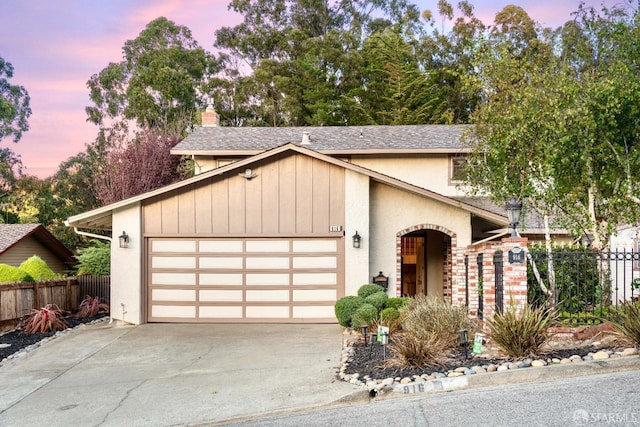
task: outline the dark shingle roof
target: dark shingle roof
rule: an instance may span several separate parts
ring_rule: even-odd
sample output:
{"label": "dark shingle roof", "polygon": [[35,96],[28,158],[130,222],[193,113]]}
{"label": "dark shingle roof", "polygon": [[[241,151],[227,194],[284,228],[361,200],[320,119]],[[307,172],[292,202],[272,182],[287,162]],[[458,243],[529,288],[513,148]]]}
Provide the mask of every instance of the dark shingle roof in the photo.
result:
{"label": "dark shingle roof", "polygon": [[310,143],[302,146],[318,151],[328,153],[346,153],[399,151],[425,151],[456,152],[465,148],[460,139],[468,125],[400,125],[396,126],[340,126],[318,127],[199,127],[173,148],[172,154],[213,154],[222,153],[231,154],[235,152],[245,154],[256,153],[289,143],[301,144],[304,131],[309,133]]}
{"label": "dark shingle roof", "polygon": [[0,252],[1,254],[21,240],[29,235],[41,225],[38,224],[0,224]]}

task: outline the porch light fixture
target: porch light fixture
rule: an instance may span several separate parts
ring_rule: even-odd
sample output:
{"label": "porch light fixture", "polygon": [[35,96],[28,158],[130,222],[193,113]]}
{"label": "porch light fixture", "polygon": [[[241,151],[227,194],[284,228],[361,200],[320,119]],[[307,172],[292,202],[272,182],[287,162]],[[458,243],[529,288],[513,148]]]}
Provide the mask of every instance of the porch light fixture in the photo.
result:
{"label": "porch light fixture", "polygon": [[119,241],[119,247],[122,248],[127,248],[128,246],[129,241],[129,237],[124,230],[121,235],[118,237]]}
{"label": "porch light fixture", "polygon": [[353,236],[352,235],[353,244],[353,248],[360,248],[361,241],[361,237],[358,232],[357,230]]}
{"label": "porch light fixture", "polygon": [[522,202],[518,201],[514,196],[506,204],[506,209],[509,222],[509,225],[512,229],[511,237],[515,238],[519,237],[517,230],[517,227],[519,223],[519,220],[522,207]]}

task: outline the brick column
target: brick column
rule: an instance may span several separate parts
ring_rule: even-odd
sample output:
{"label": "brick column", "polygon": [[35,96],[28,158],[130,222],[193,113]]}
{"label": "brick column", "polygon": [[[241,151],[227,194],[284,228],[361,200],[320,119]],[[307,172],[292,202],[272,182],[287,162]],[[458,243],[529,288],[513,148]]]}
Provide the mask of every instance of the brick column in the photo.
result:
{"label": "brick column", "polygon": [[526,253],[528,242],[528,238],[506,238],[502,240],[504,269],[503,273],[504,285],[504,298],[505,310],[510,309],[511,305],[514,305],[518,314],[528,303],[527,298],[527,262],[526,257],[523,263],[509,263],[509,251],[516,247],[520,247]]}

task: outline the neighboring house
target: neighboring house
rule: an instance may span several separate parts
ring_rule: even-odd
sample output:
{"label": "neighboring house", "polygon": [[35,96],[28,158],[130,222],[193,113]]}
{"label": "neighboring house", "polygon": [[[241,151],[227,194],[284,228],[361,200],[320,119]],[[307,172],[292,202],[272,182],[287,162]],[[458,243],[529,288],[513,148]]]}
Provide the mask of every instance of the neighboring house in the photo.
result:
{"label": "neighboring house", "polygon": [[[469,301],[470,283],[463,284],[468,247],[501,238],[508,234],[505,210],[467,197],[456,178],[462,156],[468,151],[459,140],[466,127],[437,125],[279,128],[231,128],[206,125],[195,130],[172,150],[173,154],[190,156],[195,162],[198,175],[180,182],[67,219],[70,226],[111,231],[115,242],[123,230],[129,237],[127,249],[112,245],[112,317],[134,323],[174,321],[197,322],[335,322],[334,303],[343,296],[355,294],[361,285],[369,282],[381,272],[389,279],[389,296],[428,294],[463,303]],[[526,273],[523,287],[519,276],[517,294],[526,300]],[[360,236],[359,246],[354,243],[354,236]]]}
{"label": "neighboring house", "polygon": [[603,255],[610,259],[609,268],[612,281],[611,298],[613,304],[632,299],[638,300],[640,296],[640,230],[639,226],[621,225],[612,236],[610,240],[610,253]]}
{"label": "neighboring house", "polygon": [[0,224],[0,263],[14,266],[18,266],[33,255],[36,255],[43,259],[52,270],[57,273],[62,273],[73,267],[77,262],[72,253],[56,238],[40,224]]}

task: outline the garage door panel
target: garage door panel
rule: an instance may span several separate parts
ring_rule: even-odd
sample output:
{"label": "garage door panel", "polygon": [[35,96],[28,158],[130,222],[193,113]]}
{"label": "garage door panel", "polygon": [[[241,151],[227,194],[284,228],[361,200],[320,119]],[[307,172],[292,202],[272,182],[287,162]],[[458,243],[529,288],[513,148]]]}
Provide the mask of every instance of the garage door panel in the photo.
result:
{"label": "garage door panel", "polygon": [[196,291],[187,289],[152,289],[151,296],[154,301],[183,301],[196,302]]}
{"label": "garage door panel", "polygon": [[195,273],[153,273],[151,277],[152,282],[150,283],[153,285],[166,285],[170,286],[175,285],[196,285],[196,277]]}
{"label": "garage door panel", "polygon": [[225,273],[216,274],[204,273],[200,273],[199,276],[199,284],[203,286],[212,285],[240,286],[243,284],[243,275],[240,273],[231,273],[223,274]]}
{"label": "garage door panel", "polygon": [[257,318],[280,319],[287,319],[290,317],[290,313],[289,306],[246,306],[246,318]]}
{"label": "garage door panel", "polygon": [[204,269],[243,269],[243,257],[199,257],[199,268]]}
{"label": "garage door panel", "polygon": [[164,305],[152,305],[151,309],[151,313],[153,317],[162,318],[195,318],[196,312],[196,306],[186,306]]}
{"label": "garage door panel", "polygon": [[202,319],[243,319],[243,308],[240,306],[199,306],[199,317]]}
{"label": "garage door panel", "polygon": [[289,257],[246,257],[246,269],[290,269],[290,261]]}
{"label": "garage door panel", "polygon": [[293,273],[293,285],[337,285],[337,274],[333,273]]}
{"label": "garage door panel", "polygon": [[152,259],[152,268],[157,269],[175,269],[196,268],[196,257],[169,257],[157,256]]}
{"label": "garage door panel", "polygon": [[342,237],[329,238],[241,238],[235,239],[195,238],[148,238],[148,321],[211,322],[242,322],[253,321],[294,322],[305,321],[335,322],[334,304],[339,295],[344,294],[342,248],[344,244]]}
{"label": "garage door panel", "polygon": [[299,290],[297,289],[293,291],[293,302],[304,301],[337,301],[337,291],[333,289],[311,290]]}
{"label": "garage door panel", "polygon": [[259,274],[245,274],[245,282],[247,286],[256,285],[271,285],[288,286],[290,282],[290,278],[289,274],[285,274],[281,273],[277,274],[272,274],[263,273]]}
{"label": "garage door panel", "polygon": [[243,302],[243,292],[240,290],[200,290],[198,294],[200,302],[214,302],[218,301],[227,302]]}
{"label": "garage door panel", "polygon": [[246,290],[246,301],[249,302],[272,301],[290,301],[290,292],[287,290]]}

